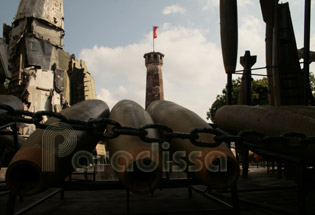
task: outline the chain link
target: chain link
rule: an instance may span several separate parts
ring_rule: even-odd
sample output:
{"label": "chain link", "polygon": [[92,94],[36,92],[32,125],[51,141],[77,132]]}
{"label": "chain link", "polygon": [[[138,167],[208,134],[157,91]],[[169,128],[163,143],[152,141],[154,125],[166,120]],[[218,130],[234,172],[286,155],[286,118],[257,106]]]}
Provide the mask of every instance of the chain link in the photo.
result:
{"label": "chain link", "polygon": [[[223,143],[229,143],[233,142],[240,143],[246,142],[251,144],[252,147],[261,148],[269,148],[271,144],[279,144],[287,147],[298,148],[304,148],[311,144],[315,144],[315,137],[306,137],[303,133],[290,132],[284,133],[279,136],[266,136],[261,132],[250,130],[245,130],[241,131],[236,135],[223,135],[220,131],[210,128],[194,128],[190,133],[177,132],[166,126],[158,123],[144,125],[139,128],[135,128],[122,126],[119,122],[106,118],[92,118],[87,121],[76,120],[74,119],[69,119],[65,116],[59,113],[48,111],[28,112],[30,111],[15,110],[8,105],[0,104],[0,110],[8,111],[6,115],[1,114],[1,119],[5,119],[4,123],[13,122],[20,122],[30,124],[35,124],[36,128],[45,129],[50,125],[42,123],[45,116],[59,119],[61,122],[69,124],[74,130],[91,131],[101,139],[103,140],[116,138],[121,135],[137,136],[145,142],[151,143],[155,142],[160,143],[169,142],[175,139],[186,139],[196,146],[205,147],[216,147]],[[199,140],[201,134],[209,134],[213,135],[213,141],[205,142]],[[107,132],[100,132],[95,129],[100,125],[107,126]],[[154,137],[153,138],[149,131],[154,129],[159,134],[158,138]]]}
{"label": "chain link", "polygon": [[[146,142],[156,142],[160,143],[167,142],[171,141],[173,137],[171,137],[171,134],[173,134],[173,130],[170,128],[164,125],[158,124],[149,124],[141,127],[145,132],[145,134],[140,136],[141,139]],[[156,138],[148,137],[148,129],[157,129],[159,133],[160,138]]]}

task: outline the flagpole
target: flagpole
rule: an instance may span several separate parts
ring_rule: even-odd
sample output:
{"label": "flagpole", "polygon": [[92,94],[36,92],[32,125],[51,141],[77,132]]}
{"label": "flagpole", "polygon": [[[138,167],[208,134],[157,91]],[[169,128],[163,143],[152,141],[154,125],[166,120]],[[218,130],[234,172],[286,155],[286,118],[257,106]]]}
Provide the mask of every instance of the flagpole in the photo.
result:
{"label": "flagpole", "polygon": [[152,35],[153,41],[153,53],[155,48],[154,45],[154,38],[155,40],[154,35],[154,25],[153,27],[153,37]]}
{"label": "flagpole", "polygon": [[155,44],[154,40],[157,38],[157,34],[156,29],[157,31],[158,26],[153,26],[153,52],[155,52]]}

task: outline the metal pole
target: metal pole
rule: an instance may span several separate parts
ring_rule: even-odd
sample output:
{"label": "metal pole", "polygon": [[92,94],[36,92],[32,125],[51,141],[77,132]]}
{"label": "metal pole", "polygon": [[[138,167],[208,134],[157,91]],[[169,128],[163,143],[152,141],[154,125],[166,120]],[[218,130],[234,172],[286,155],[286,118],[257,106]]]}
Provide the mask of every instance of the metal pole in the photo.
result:
{"label": "metal pole", "polygon": [[226,86],[227,90],[227,105],[232,105],[232,93],[233,89],[232,80],[232,74],[233,73],[229,72],[227,74],[227,88]]}
{"label": "metal pole", "polygon": [[154,37],[153,39],[153,53],[155,49],[154,46]]}
{"label": "metal pole", "polygon": [[310,86],[309,79],[309,64],[310,40],[310,30],[311,6],[311,0],[305,0],[305,20],[304,25],[305,23],[304,30],[304,99],[305,105],[309,105],[309,90]]}
{"label": "metal pole", "polygon": [[240,62],[243,67],[244,67],[244,71],[243,75],[244,79],[242,84],[244,84],[245,88],[245,92],[242,92],[244,97],[245,98],[243,102],[247,105],[251,105],[252,95],[252,82],[252,75],[251,70],[252,66],[256,63],[257,57],[258,56],[251,56],[250,51],[246,50],[248,51],[245,51],[245,55],[241,57],[240,58]]}
{"label": "metal pole", "polygon": [[153,29],[153,37],[152,35],[153,41],[153,53],[155,51],[154,42],[154,38],[155,40],[154,35],[154,26]]}
{"label": "metal pole", "polygon": [[246,51],[245,54],[245,64],[244,71],[245,75],[246,97],[246,105],[251,105],[252,89],[251,83],[252,79],[251,74],[251,69],[252,65],[251,62],[251,58],[250,51]]}

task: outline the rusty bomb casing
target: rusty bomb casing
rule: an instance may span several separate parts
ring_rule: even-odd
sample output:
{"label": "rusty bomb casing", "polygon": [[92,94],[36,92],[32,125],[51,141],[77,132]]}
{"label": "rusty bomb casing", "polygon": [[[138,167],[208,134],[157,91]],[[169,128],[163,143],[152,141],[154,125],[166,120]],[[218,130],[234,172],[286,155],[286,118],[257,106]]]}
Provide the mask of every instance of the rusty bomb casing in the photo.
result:
{"label": "rusty bomb casing", "polygon": [[[314,107],[302,106],[281,106],[277,107],[271,106],[255,106],[234,105],[230,106],[224,106],[217,110],[215,117],[215,121],[220,128],[234,134],[244,130],[252,130],[260,132],[268,136],[279,136],[285,133],[291,132],[304,134],[306,136],[315,136],[315,120]],[[299,143],[298,138],[297,140],[293,139],[289,141],[289,145],[278,142],[275,142],[266,146],[268,150],[286,154],[295,156],[314,162],[315,147],[314,144],[309,144],[305,145]]]}
{"label": "rusty bomb casing", "polygon": [[[161,156],[159,154],[159,148],[157,143],[153,144],[144,142],[137,136],[121,135],[113,139],[109,139],[107,142],[111,160],[111,164],[118,176],[120,181],[131,191],[137,193],[148,193],[153,191],[159,184],[162,174]],[[123,126],[127,127],[138,128],[144,125],[153,123],[151,116],[138,104],[129,100],[122,100],[113,107],[110,114],[110,119],[117,121]],[[156,130],[150,129],[148,131],[147,137],[151,137],[155,138],[159,136]],[[107,133],[113,133],[113,127],[109,125],[106,130]]]}
{"label": "rusty bomb casing", "polygon": [[[38,129],[29,137],[25,143],[15,155],[12,160],[6,172],[6,178],[7,184],[10,189],[23,195],[27,195],[34,194],[48,187],[56,185],[60,182],[73,171],[73,158],[78,152],[87,151],[91,152],[95,147],[99,138],[90,131],[82,131],[74,130],[67,124],[61,123],[59,119],[51,117],[44,123],[51,126],[45,129]],[[69,119],[75,119],[87,122],[90,118],[107,117],[109,114],[109,109],[106,103],[100,100],[85,100],[59,112]],[[104,130],[103,125],[98,124],[95,129],[100,131]]]}
{"label": "rusty bomb casing", "polygon": [[[239,174],[239,165],[231,151],[224,143],[212,148],[208,147],[199,147],[192,144],[189,140],[185,139],[174,138],[170,143],[170,149],[174,163],[178,159],[181,164],[183,160],[188,164],[186,170],[194,177],[204,184],[209,186],[214,189],[224,189],[234,185],[237,181]],[[147,110],[150,114],[155,122],[168,126],[174,131],[188,133],[197,128],[212,128],[206,122],[193,112],[179,105],[169,101],[153,101]],[[213,139],[214,135],[210,134],[199,134],[199,140],[205,142],[214,142]]]}

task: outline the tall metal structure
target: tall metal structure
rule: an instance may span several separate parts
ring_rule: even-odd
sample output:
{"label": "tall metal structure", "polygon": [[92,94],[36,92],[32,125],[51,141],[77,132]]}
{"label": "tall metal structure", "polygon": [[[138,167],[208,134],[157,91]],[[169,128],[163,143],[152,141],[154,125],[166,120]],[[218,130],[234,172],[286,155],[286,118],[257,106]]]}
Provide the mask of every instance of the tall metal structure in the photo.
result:
{"label": "tall metal structure", "polygon": [[[65,34],[64,23],[63,0],[21,0],[15,17],[12,26],[4,25],[3,38],[0,38],[0,93],[3,94],[7,93],[19,97],[23,102],[26,110],[33,111],[48,111],[59,112],[64,108],[84,100],[96,98],[95,91],[94,80],[90,73],[87,69],[84,61],[78,62],[73,55],[71,55],[63,50],[63,38]],[[10,80],[8,90],[3,89],[3,84],[6,79]],[[35,128],[25,128],[23,134],[29,135]]]}
{"label": "tall metal structure", "polygon": [[162,69],[164,54],[163,54],[159,52],[149,52],[151,53],[147,53],[144,55],[145,61],[145,65],[147,69],[146,90],[146,95],[145,108],[147,108],[151,102],[155,101],[156,100],[164,100],[163,80],[162,75]]}
{"label": "tall metal structure", "polygon": [[227,73],[227,104],[230,105],[232,104],[232,74],[235,73],[237,57],[238,43],[238,32],[237,9],[237,0],[220,0],[220,32],[221,40],[222,54],[226,75]]}
{"label": "tall metal structure", "polygon": [[[62,93],[64,90],[64,72],[59,70],[59,56],[63,46],[64,28],[63,1],[59,0],[50,1],[46,0],[43,1],[37,0],[32,4],[26,0],[21,0],[13,23],[9,35],[9,44],[8,48],[9,64],[9,69],[12,73],[12,78],[9,87],[9,93],[19,97],[25,102],[30,104],[32,111],[43,110],[49,110],[62,109],[57,107],[62,105]],[[47,102],[48,98],[51,102]]]}

